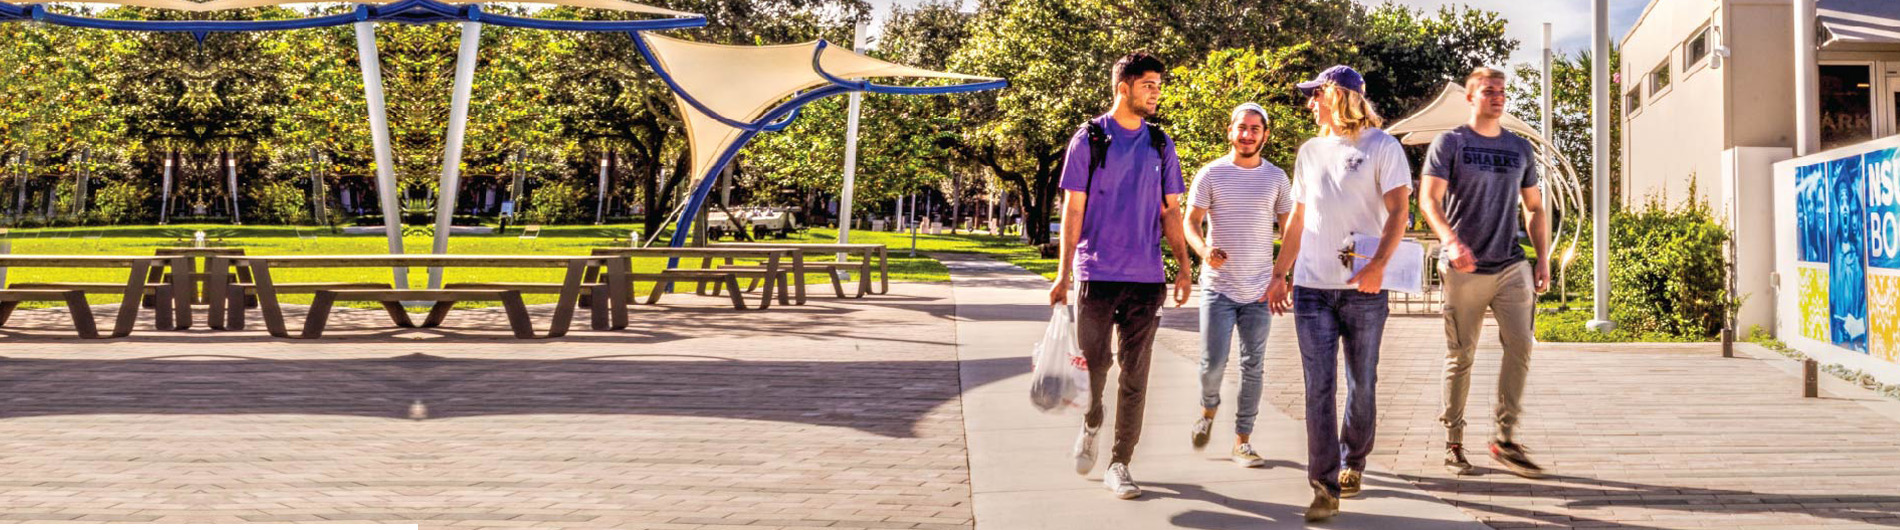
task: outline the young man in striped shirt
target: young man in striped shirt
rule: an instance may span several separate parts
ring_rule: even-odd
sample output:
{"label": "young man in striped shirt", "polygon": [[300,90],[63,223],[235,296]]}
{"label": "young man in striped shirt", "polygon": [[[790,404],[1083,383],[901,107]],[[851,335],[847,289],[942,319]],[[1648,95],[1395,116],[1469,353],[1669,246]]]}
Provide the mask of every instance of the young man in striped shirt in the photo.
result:
{"label": "young man in striped shirt", "polygon": [[[1271,316],[1266,295],[1273,276],[1276,222],[1283,227],[1294,205],[1286,172],[1262,158],[1262,149],[1269,136],[1267,115],[1262,107],[1249,101],[1232,110],[1228,135],[1230,153],[1200,168],[1189,191],[1189,208],[1184,227],[1190,247],[1202,258],[1200,324],[1203,343],[1200,371],[1202,414],[1191,430],[1191,444],[1199,450],[1209,442],[1215,415],[1221,400],[1221,387],[1236,327],[1240,338],[1240,387],[1235,419],[1236,441],[1229,458],[1246,467],[1259,467],[1266,463],[1250,445],[1250,436],[1259,405],[1262,381],[1262,365]],[[1201,230],[1205,220],[1211,229]]]}

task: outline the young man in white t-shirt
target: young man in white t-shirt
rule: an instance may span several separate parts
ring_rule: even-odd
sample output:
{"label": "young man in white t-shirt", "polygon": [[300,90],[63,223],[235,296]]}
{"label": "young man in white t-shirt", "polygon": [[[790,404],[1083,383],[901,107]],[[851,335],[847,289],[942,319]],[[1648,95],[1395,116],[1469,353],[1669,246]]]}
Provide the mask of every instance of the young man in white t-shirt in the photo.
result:
{"label": "young man in white t-shirt", "polygon": [[[1236,326],[1240,337],[1240,387],[1235,419],[1236,440],[1229,459],[1246,467],[1262,467],[1266,462],[1249,443],[1259,405],[1262,381],[1262,365],[1271,316],[1266,295],[1274,263],[1275,224],[1284,225],[1293,205],[1287,173],[1262,158],[1263,143],[1269,138],[1267,113],[1257,103],[1247,102],[1232,110],[1228,134],[1230,153],[1200,168],[1189,191],[1189,209],[1184,228],[1190,248],[1202,257],[1200,322],[1203,345],[1200,369],[1202,414],[1191,430],[1191,443],[1197,450],[1207,445],[1220,399],[1221,386]],[[1202,228],[1204,219],[1210,226],[1204,235]]]}
{"label": "young man in white t-shirt", "polygon": [[[1339,499],[1359,494],[1367,457],[1372,450],[1376,425],[1376,368],[1388,309],[1386,293],[1382,289],[1384,267],[1402,239],[1411,191],[1411,170],[1400,142],[1378,128],[1383,122],[1364,95],[1364,79],[1350,67],[1333,66],[1312,81],[1300,84],[1321,132],[1302,146],[1296,158],[1294,179],[1295,201],[1269,294],[1276,312],[1293,309],[1303,365],[1309,456],[1307,470],[1316,495],[1305,516],[1308,521],[1326,520],[1338,512]],[[1347,391],[1345,420],[1340,426],[1335,410],[1335,389],[1342,346],[1346,369]],[[1376,237],[1380,243],[1371,257],[1354,254],[1354,237]],[[1291,297],[1282,279],[1290,272],[1294,275]],[[1355,258],[1367,258],[1369,263],[1355,272]]]}

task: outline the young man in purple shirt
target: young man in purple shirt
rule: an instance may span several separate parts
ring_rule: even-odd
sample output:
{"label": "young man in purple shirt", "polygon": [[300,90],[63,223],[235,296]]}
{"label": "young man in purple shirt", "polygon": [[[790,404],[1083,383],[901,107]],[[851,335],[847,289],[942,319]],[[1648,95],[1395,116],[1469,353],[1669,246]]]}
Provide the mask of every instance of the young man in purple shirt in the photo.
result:
{"label": "young man in purple shirt", "polygon": [[[1114,108],[1109,114],[1090,120],[1071,138],[1059,185],[1065,191],[1059,277],[1050,290],[1051,305],[1068,301],[1071,280],[1080,280],[1078,339],[1090,371],[1091,403],[1073,452],[1078,473],[1086,475],[1096,463],[1096,435],[1103,421],[1102,397],[1112,361],[1121,367],[1117,415],[1110,464],[1103,477],[1104,486],[1124,500],[1141,495],[1127,468],[1141,431],[1150,352],[1167,292],[1160,242],[1164,234],[1181,269],[1174,280],[1176,306],[1184,305],[1190,292],[1188,247],[1182,229],[1181,196],[1186,190],[1172,140],[1145,119],[1157,114],[1164,65],[1152,56],[1137,52],[1123,57],[1113,67]],[[1111,351],[1110,337],[1117,337],[1120,343]]]}

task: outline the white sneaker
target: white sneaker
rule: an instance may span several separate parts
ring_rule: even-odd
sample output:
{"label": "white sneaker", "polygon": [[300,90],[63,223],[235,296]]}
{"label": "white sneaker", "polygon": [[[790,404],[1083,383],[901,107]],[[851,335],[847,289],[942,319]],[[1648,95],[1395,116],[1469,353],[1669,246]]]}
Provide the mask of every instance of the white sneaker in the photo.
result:
{"label": "white sneaker", "polygon": [[1214,419],[1203,416],[1196,421],[1191,429],[1191,443],[1193,448],[1197,450],[1203,449],[1210,439]]}
{"label": "white sneaker", "polygon": [[1110,465],[1104,476],[1103,480],[1105,487],[1114,493],[1121,499],[1133,499],[1138,497],[1143,493],[1131,478],[1125,464],[1115,463]]}
{"label": "white sneaker", "polygon": [[1086,476],[1094,466],[1097,454],[1096,436],[1099,429],[1090,429],[1084,425],[1072,451],[1072,455],[1075,460],[1075,469],[1078,474]]}
{"label": "white sneaker", "polygon": [[1235,447],[1230,455],[1230,459],[1234,462],[1244,467],[1251,468],[1263,467],[1267,464],[1266,460],[1256,453],[1250,443],[1244,443]]}

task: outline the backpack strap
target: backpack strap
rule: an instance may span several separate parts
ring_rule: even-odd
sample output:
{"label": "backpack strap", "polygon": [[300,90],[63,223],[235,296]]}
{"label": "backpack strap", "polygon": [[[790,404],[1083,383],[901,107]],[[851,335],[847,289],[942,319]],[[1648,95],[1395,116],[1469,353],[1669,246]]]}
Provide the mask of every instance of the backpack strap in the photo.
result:
{"label": "backpack strap", "polygon": [[[1146,123],[1146,129],[1151,147],[1155,150],[1158,160],[1165,162],[1168,137],[1164,131],[1158,126],[1152,123]],[[1165,172],[1163,170],[1159,180],[1161,187],[1161,196],[1165,205],[1166,188],[1167,190]]]}
{"label": "backpack strap", "polygon": [[1092,119],[1085,122],[1085,129],[1090,150],[1089,164],[1087,168],[1088,176],[1085,187],[1085,194],[1092,194],[1092,183],[1097,169],[1105,167],[1107,153],[1111,139],[1104,127]]}

